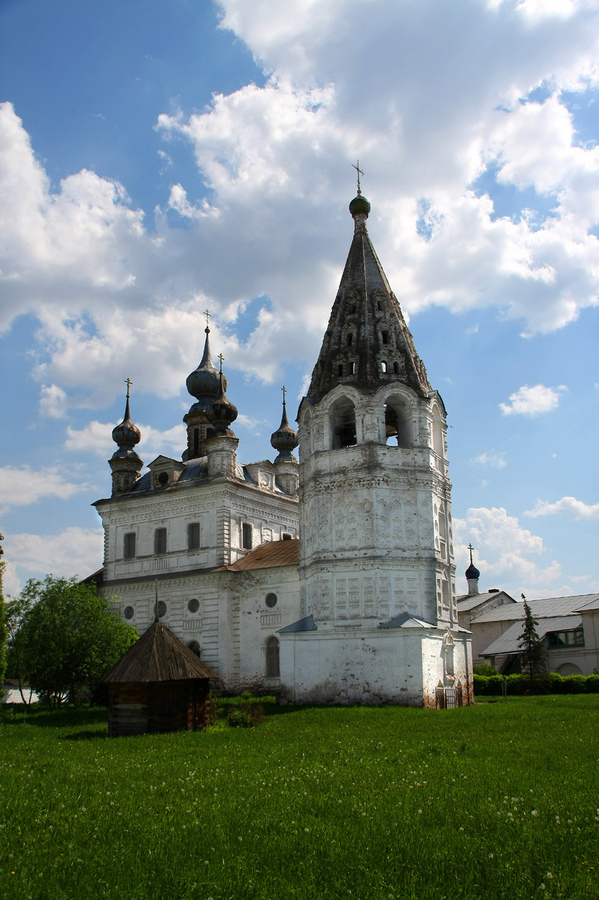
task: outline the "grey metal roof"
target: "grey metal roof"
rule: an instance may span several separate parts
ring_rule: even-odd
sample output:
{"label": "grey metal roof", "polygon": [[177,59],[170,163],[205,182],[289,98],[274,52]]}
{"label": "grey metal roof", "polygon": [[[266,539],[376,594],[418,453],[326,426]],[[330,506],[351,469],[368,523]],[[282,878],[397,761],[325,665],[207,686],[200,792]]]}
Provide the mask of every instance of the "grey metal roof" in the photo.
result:
{"label": "grey metal roof", "polygon": [[[522,652],[519,645],[523,630],[523,621],[517,621],[483,651],[479,654],[483,657],[514,654]],[[581,615],[572,614],[563,616],[557,616],[537,619],[536,633],[542,640],[549,632],[564,631],[572,631],[581,626],[582,620]]]}
{"label": "grey metal roof", "polygon": [[457,602],[458,612],[464,612],[473,609],[489,600],[498,596],[508,597],[510,601],[516,602],[511,596],[504,591],[499,591],[485,592],[472,595],[464,595],[458,598]]}
{"label": "grey metal roof", "polygon": [[[531,609],[534,617],[538,619],[552,616],[569,615],[599,601],[599,593],[582,595],[537,599],[526,601]],[[514,604],[506,604],[484,612],[476,618],[476,623],[502,621],[507,621],[524,617],[524,604],[521,600]]]}
{"label": "grey metal roof", "polygon": [[313,615],[310,615],[278,630],[278,633],[287,632],[305,632],[318,630]]}
{"label": "grey metal roof", "polygon": [[404,612],[385,622],[378,623],[380,628],[392,628],[415,627],[430,629],[436,627],[433,624],[420,619],[406,612]]}

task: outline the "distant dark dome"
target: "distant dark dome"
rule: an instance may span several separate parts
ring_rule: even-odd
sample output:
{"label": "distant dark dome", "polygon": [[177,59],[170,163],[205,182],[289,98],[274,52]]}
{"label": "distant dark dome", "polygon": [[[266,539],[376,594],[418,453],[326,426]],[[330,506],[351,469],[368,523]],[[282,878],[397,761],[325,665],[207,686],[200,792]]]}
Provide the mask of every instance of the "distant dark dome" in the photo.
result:
{"label": "distant dark dome", "polygon": [[478,579],[480,576],[480,571],[471,563],[467,569],[464,576],[468,579]]}
{"label": "distant dark dome", "polygon": [[359,194],[349,203],[349,210],[352,216],[355,216],[359,214],[369,215],[371,208],[371,204],[365,197]]}
{"label": "distant dark dome", "polygon": [[223,433],[227,431],[230,424],[238,417],[238,410],[236,406],[228,400],[225,394],[225,382],[224,375],[222,375],[222,381],[219,386],[219,393],[212,403],[211,408],[208,414],[211,423],[217,433]]}
{"label": "distant dark dome", "polygon": [[140,429],[130,420],[129,403],[127,399],[125,414],[123,421],[116,426],[112,432],[112,439],[119,447],[132,448],[139,443],[141,436]]}
{"label": "distant dark dome", "polygon": [[[206,336],[204,352],[200,365],[186,378],[186,386],[188,391],[198,402],[193,408],[208,410],[220,391],[220,374],[212,362],[209,343],[209,328],[205,329]],[[223,374],[223,388],[226,392],[227,382]]]}
{"label": "distant dark dome", "polygon": [[271,446],[280,453],[275,462],[284,462],[293,461],[292,452],[298,445],[299,441],[297,432],[289,425],[286,413],[286,406],[284,402],[281,422],[279,427],[271,436]]}

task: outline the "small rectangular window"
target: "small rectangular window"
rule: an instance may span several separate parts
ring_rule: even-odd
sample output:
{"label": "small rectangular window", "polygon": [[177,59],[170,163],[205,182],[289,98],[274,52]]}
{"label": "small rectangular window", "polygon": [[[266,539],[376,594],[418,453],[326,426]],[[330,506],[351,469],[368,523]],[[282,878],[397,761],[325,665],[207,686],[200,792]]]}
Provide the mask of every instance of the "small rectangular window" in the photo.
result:
{"label": "small rectangular window", "polygon": [[289,533],[283,533],[282,536],[282,540],[290,540],[292,539],[292,535]]}
{"label": "small rectangular window", "polygon": [[381,334],[382,343],[385,345],[388,344],[389,340],[388,332],[384,331]]}
{"label": "small rectangular window", "polygon": [[242,549],[252,549],[252,525],[249,523],[242,523]]}
{"label": "small rectangular window", "polygon": [[196,550],[200,548],[200,523],[189,523],[188,526],[188,550]]}
{"label": "small rectangular window", "polygon": [[350,373],[351,375],[355,375],[356,373],[356,363],[354,362],[350,362],[349,366],[350,368]]}
{"label": "small rectangular window", "polygon": [[136,553],[136,533],[126,533],[124,536],[123,557],[126,559],[131,559],[135,557]]}
{"label": "small rectangular window", "polygon": [[154,554],[157,555],[166,553],[167,547],[167,532],[166,528],[157,528],[154,533]]}

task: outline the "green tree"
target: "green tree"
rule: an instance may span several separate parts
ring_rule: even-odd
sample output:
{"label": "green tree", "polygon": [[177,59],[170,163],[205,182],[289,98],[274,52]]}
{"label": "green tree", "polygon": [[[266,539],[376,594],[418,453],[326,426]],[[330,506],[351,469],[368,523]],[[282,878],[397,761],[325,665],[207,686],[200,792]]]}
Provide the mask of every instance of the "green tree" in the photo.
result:
{"label": "green tree", "polygon": [[21,676],[27,679],[31,687],[54,707],[68,698],[74,702],[80,689],[85,686],[93,692],[101,677],[137,639],[136,629],[122,622],[110,609],[109,601],[98,596],[95,587],[79,583],[75,578],[65,579],[49,575],[43,582],[30,579],[19,597],[20,617],[12,639],[19,662]]}
{"label": "green tree", "polygon": [[546,673],[547,663],[547,655],[544,640],[539,637],[536,630],[538,622],[534,617],[531,608],[525,600],[524,605],[525,616],[523,630],[518,645],[521,652],[521,660],[522,672],[529,677],[531,688],[535,685],[535,677]]}
{"label": "green tree", "polygon": [[[7,630],[5,622],[4,596],[3,593],[3,575],[5,564],[1,558],[3,551],[0,545],[0,684],[3,682],[6,670],[6,648]],[[0,688],[0,702],[5,692]],[[4,539],[2,534],[0,534],[0,542]]]}

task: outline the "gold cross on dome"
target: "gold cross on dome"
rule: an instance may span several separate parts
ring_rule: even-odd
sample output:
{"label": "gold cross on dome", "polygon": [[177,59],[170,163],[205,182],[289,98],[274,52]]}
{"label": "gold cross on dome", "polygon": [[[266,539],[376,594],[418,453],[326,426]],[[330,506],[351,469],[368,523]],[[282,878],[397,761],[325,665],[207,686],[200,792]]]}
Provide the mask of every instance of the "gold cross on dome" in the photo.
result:
{"label": "gold cross on dome", "polygon": [[359,164],[359,159],[357,159],[357,165],[352,164],[352,167],[356,169],[357,175],[357,195],[361,195],[360,175],[366,174],[360,169]]}

